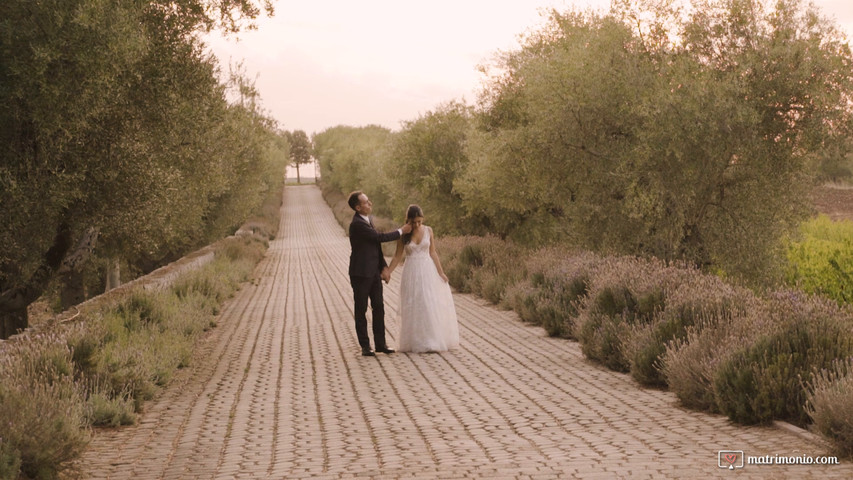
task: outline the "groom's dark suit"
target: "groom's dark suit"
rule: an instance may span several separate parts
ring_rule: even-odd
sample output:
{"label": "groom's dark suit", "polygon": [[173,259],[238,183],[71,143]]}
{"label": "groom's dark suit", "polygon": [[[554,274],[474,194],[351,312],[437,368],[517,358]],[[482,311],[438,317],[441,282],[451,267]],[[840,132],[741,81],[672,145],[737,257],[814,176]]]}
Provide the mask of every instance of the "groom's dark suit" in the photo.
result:
{"label": "groom's dark suit", "polygon": [[372,328],[376,350],[380,351],[387,348],[385,337],[383,287],[380,274],[387,265],[381,250],[381,243],[400,239],[400,232],[378,233],[372,224],[364,219],[360,214],[355,213],[349,228],[349,237],[352,251],[350,256],[349,273],[354,296],[354,312],[356,331],[359,343],[362,349],[370,350],[370,341],[367,328],[366,312],[368,305],[368,298],[372,309]]}

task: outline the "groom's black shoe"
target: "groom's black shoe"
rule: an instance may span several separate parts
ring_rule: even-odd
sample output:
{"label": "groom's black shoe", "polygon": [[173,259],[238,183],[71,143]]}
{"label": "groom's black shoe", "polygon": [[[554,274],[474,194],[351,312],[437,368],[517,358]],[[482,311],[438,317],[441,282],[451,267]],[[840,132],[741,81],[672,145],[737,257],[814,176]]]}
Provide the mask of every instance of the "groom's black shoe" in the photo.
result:
{"label": "groom's black shoe", "polygon": [[375,356],[375,353],[369,349],[367,348],[363,348],[362,351],[362,356]]}
{"label": "groom's black shoe", "polygon": [[386,347],[384,348],[380,348],[382,349],[377,348],[376,351],[379,352],[386,354],[390,354],[395,353],[395,350]]}

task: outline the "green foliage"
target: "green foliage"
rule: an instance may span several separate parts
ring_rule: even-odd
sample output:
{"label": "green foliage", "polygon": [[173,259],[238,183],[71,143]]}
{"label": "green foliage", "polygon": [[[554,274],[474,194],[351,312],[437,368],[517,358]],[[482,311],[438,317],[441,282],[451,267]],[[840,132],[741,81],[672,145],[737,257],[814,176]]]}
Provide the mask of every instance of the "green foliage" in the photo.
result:
{"label": "green foliage", "polygon": [[646,4],[621,6],[614,16],[552,13],[550,24],[528,37],[521,50],[505,54],[498,73],[487,83],[481,103],[480,128],[469,136],[469,168],[457,186],[467,211],[485,215],[494,233],[533,242],[562,237],[584,248],[685,260],[757,283],[771,282],[777,277],[778,239],[804,217],[813,153],[847,135],[850,120],[844,93],[850,89],[850,52],[836,32],[797,2],[783,2],[767,13],[761,8],[742,9],[735,3],[702,2],[693,17],[681,17],[665,9],[652,10]]}
{"label": "green foliage", "polygon": [[374,211],[376,215],[392,217],[394,213],[389,202],[389,188],[387,180],[384,180],[383,159],[384,152],[392,135],[388,129],[377,126],[369,126],[360,128],[338,126],[326,130],[313,136],[314,155],[319,164],[323,182],[346,195],[355,190],[363,190],[375,204]]}
{"label": "green foliage", "polygon": [[[579,189],[613,192],[612,178],[594,176],[612,169],[609,150],[622,148],[621,137],[635,122],[621,106],[636,104],[633,98],[641,85],[635,85],[636,78],[626,78],[625,72],[636,72],[635,61],[622,47],[630,43],[630,31],[611,19],[589,18],[589,24],[579,15],[568,14],[565,18],[554,14],[550,26],[530,36],[523,50],[506,54],[501,65],[503,73],[486,85],[479,129],[470,135],[470,165],[458,187],[467,210],[485,215],[492,229],[500,235],[522,236],[526,241],[541,242],[566,237],[575,240],[578,226],[571,223],[583,217],[592,217],[597,212],[579,208]],[[621,226],[611,221],[610,227]],[[624,77],[623,86],[617,84]]]}
{"label": "green foliage", "polygon": [[853,221],[833,221],[824,214],[802,224],[800,228],[801,239],[788,242],[787,247],[788,267],[786,273],[786,279],[789,285],[796,286],[809,293],[820,294],[833,299],[840,303],[853,303]]}
{"label": "green foliage", "polygon": [[0,210],[7,214],[0,228],[0,292],[19,301],[0,304],[0,316],[21,311],[39,295],[85,231],[98,231],[97,253],[102,259],[122,258],[127,262],[148,264],[182,253],[239,225],[259,204],[267,190],[281,178],[286,162],[274,167],[272,122],[261,114],[253,87],[238,74],[232,74],[229,85],[240,94],[240,104],[228,104],[214,57],[206,53],[198,32],[218,26],[235,29],[261,12],[253,0],[160,2],[81,0],[36,2],[13,0],[0,4],[3,34],[0,38],[0,67],[4,80],[0,95]]}
{"label": "green foliage", "polygon": [[817,180],[823,182],[835,182],[850,183],[853,179],[853,137],[849,137],[845,140],[840,140],[831,142],[825,145],[823,150],[817,153]]}
{"label": "green foliage", "polygon": [[[292,132],[285,132],[285,136],[290,146],[290,165],[296,167],[298,175],[300,165],[312,162],[313,148],[307,134],[302,130],[296,130]],[[301,183],[301,175],[297,180]]]}
{"label": "green foliage", "polygon": [[417,120],[405,122],[401,131],[392,137],[385,168],[391,181],[391,195],[395,214],[402,214],[407,205],[415,203],[421,206],[428,218],[429,223],[438,231],[448,235],[472,231],[472,219],[464,216],[461,198],[454,188],[457,177],[467,168],[466,140],[471,120],[470,108],[458,102],[451,102],[421,116]]}
{"label": "green foliage", "polygon": [[306,133],[302,130],[294,130],[296,131],[286,133],[286,137],[290,145],[290,158],[293,165],[309,163],[312,156],[312,149],[311,142]]}
{"label": "green foliage", "polygon": [[461,235],[494,235],[531,248],[557,243],[605,254],[626,254],[687,263],[754,287],[772,285],[782,278],[782,239],[808,215],[808,192],[818,171],[849,156],[853,117],[847,103],[853,80],[849,72],[853,57],[840,32],[800,0],[782,2],[701,0],[692,3],[694,14],[682,15],[671,2],[617,1],[609,14],[552,11],[547,25],[526,36],[520,49],[502,54],[485,82],[476,108],[450,101],[392,133],[378,127],[335,127],[315,137],[322,172],[328,184],[346,193],[357,188],[367,191],[379,206],[378,214],[399,219],[408,202],[422,205],[437,231]]}

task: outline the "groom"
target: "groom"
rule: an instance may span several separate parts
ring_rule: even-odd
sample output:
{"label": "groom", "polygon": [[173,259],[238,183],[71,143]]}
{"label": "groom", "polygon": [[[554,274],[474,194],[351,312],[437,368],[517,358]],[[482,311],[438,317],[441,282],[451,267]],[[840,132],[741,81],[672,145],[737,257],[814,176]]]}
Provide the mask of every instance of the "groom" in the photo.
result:
{"label": "groom", "polygon": [[362,191],[355,191],[350,194],[348,204],[355,212],[349,228],[349,236],[351,247],[349,274],[354,297],[354,312],[356,332],[363,356],[375,356],[371,349],[367,326],[366,312],[369,299],[372,310],[372,328],[376,351],[388,354],[395,352],[387,346],[385,339],[384,306],[382,280],[388,280],[387,265],[381,249],[381,243],[397,240],[404,234],[410,233],[412,226],[407,224],[394,232],[380,233],[375,230],[371,217],[372,203]]}

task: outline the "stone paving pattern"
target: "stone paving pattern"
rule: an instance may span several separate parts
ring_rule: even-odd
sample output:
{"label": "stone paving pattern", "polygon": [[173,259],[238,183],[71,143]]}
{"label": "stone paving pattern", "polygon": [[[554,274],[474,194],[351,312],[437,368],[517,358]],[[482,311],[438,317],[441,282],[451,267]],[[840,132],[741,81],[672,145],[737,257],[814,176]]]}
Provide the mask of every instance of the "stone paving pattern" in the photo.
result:
{"label": "stone paving pattern", "polygon": [[[179,372],[174,381],[146,406],[137,426],[98,431],[82,460],[84,479],[207,479],[488,478],[493,479],[632,478],[853,478],[851,462],[830,466],[754,466],[732,471],[717,466],[718,450],[742,450],[748,455],[831,455],[824,445],[779,428],[735,426],[724,417],[684,410],[670,392],[641,388],[627,375],[611,372],[585,360],[576,342],[546,337],[543,329],[520,322],[517,316],[470,295],[454,295],[460,324],[461,349],[446,353],[361,356],[353,327],[351,291],[347,275],[349,242],[315,186],[286,187],[280,232],[255,272],[256,280],[243,288],[223,309],[217,325],[200,343],[194,365]],[[393,348],[399,328],[399,273],[385,289],[389,342]]]}

